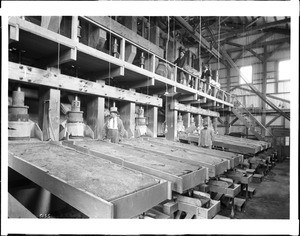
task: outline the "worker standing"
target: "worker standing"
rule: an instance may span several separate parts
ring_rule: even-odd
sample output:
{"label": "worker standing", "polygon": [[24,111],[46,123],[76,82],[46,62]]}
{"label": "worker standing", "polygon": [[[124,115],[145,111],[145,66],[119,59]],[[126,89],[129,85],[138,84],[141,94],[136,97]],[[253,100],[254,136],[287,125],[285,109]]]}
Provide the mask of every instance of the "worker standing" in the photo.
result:
{"label": "worker standing", "polygon": [[[204,90],[203,91],[210,95],[211,91],[211,84],[210,86],[211,80],[211,72],[208,66],[209,65],[205,65],[203,68],[203,70],[200,81],[200,90]],[[206,91],[204,91],[205,89],[202,87],[204,87],[204,83],[205,83],[206,87]]]}
{"label": "worker standing", "polygon": [[179,50],[179,56],[174,62],[175,66],[176,64],[178,68],[177,69],[177,82],[183,84],[184,84],[184,83],[186,79],[186,77],[184,73],[180,68],[184,68],[184,67],[186,64],[186,59],[185,52],[184,48],[180,47]]}
{"label": "worker standing", "polygon": [[122,121],[118,115],[117,107],[111,107],[110,112],[109,118],[108,119],[104,126],[103,132],[103,136],[104,140],[106,137],[110,142],[115,143],[119,143],[119,142],[124,135],[125,137],[126,131]]}
{"label": "worker standing", "polygon": [[199,146],[210,149],[212,148],[212,143],[214,139],[214,133],[212,129],[210,128],[208,128],[208,124],[206,121],[203,125],[203,129],[200,132],[200,134],[198,142],[198,146]]}

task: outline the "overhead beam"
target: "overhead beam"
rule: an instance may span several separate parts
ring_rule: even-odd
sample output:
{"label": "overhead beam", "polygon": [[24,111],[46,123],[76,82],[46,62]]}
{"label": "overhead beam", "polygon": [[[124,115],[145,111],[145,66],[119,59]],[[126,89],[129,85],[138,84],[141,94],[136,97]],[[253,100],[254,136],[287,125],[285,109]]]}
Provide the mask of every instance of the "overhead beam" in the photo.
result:
{"label": "overhead beam", "polygon": [[242,28],[242,29],[233,30],[233,31],[229,33],[221,34],[220,37],[222,40],[227,38],[228,37],[237,36],[241,36],[247,33],[255,31],[259,31],[267,29],[273,27],[288,23],[290,23],[290,18],[287,18],[282,20],[266,23],[264,24],[251,27],[250,27],[247,29]]}
{"label": "overhead beam", "polygon": [[251,49],[249,49],[249,53],[250,52],[257,58],[262,62],[264,62],[264,59],[258,54],[253,50]]}
{"label": "overhead beam", "polygon": [[290,30],[289,28],[277,28],[273,27],[275,28],[270,28],[263,30],[266,32],[276,33],[285,35],[290,36],[291,31]]}
{"label": "overhead beam", "polygon": [[[236,48],[228,49],[227,52],[229,53],[238,52],[238,51],[251,49],[265,47],[263,46],[267,45],[265,46],[278,44],[285,43],[290,43],[290,39],[291,38],[287,37],[285,38],[284,38],[268,41],[256,43],[252,45],[247,45],[245,46],[241,45],[241,48]],[[230,44],[232,43],[227,43]]]}
{"label": "overhead beam", "polygon": [[70,76],[62,75],[64,74],[53,73],[49,71],[27,66],[18,64],[17,63],[9,62],[9,71],[8,76],[9,80],[20,83],[25,83],[38,86],[45,86],[74,92],[74,93],[94,95],[104,97],[110,97],[110,98],[122,101],[129,101],[142,104],[146,104],[152,106],[162,106],[162,99],[139,93],[102,84]]}
{"label": "overhead beam", "polygon": [[202,115],[207,116],[216,117],[220,117],[220,114],[217,112],[204,109],[195,107],[189,105],[181,104],[175,101],[176,102],[171,103],[170,105],[170,109],[173,110],[184,112],[185,112]]}
{"label": "overhead beam", "polygon": [[244,55],[245,50],[247,50],[251,52],[252,54],[251,49],[254,53],[252,46],[267,39],[268,38],[273,34],[269,33],[266,33],[250,43],[246,45],[241,45],[242,51],[232,60],[235,61],[236,61]]}

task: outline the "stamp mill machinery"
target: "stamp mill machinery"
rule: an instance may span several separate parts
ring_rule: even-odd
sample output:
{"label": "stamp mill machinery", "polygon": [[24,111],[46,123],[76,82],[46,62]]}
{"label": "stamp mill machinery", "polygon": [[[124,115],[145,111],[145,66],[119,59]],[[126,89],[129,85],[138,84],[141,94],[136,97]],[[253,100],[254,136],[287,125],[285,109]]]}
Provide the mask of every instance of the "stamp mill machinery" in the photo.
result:
{"label": "stamp mill machinery", "polygon": [[[181,84],[177,82],[177,66],[164,58],[163,50],[160,46],[160,37],[163,33],[158,26],[151,33],[151,41],[137,31],[137,17],[125,17],[123,24],[114,19],[107,17],[24,16],[26,17],[11,17],[9,21],[10,52],[9,71],[9,90],[12,94],[12,102],[9,106],[9,169],[52,194],[53,198],[72,207],[72,212],[81,212],[74,216],[97,218],[213,218],[219,213],[221,196],[228,198],[234,212],[236,196],[241,192],[241,182],[247,185],[248,174],[241,175],[237,182],[224,175],[227,171],[235,169],[243,160],[243,155],[217,150],[207,150],[173,141],[178,138],[177,127],[178,113],[182,118],[182,122],[185,127],[193,126],[198,127],[201,123],[202,118],[211,117],[214,123],[219,116],[218,112],[200,108],[202,102],[211,102],[223,108],[232,109],[231,95],[216,87],[215,92],[209,95],[198,89],[199,75],[192,70],[183,70],[191,84]],[[120,117],[127,132],[133,134],[131,138],[118,144],[114,144],[102,141],[101,133],[105,120],[105,110],[109,109],[114,102],[118,108]],[[26,213],[39,217],[39,208],[26,205],[25,199],[20,196],[15,186],[16,180],[10,176],[9,181],[9,201],[21,203],[9,205],[11,217],[25,217]],[[175,71],[170,78],[158,74],[156,70],[159,64]],[[167,126],[166,140],[157,138],[159,128],[164,122]],[[36,99],[27,98],[21,87],[30,88]],[[58,208],[47,211],[48,216],[57,217]],[[32,132],[29,122],[30,117],[38,131]],[[50,199],[42,204],[51,205]],[[18,53],[23,51],[21,60]],[[19,138],[26,139],[18,143]]]}

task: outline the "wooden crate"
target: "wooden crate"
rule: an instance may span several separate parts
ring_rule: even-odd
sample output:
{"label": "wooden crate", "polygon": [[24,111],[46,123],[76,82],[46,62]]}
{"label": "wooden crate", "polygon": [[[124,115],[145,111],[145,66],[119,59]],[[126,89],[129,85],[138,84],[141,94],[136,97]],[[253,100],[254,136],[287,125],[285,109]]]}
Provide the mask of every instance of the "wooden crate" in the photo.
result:
{"label": "wooden crate", "polygon": [[210,188],[210,191],[213,192],[223,194],[227,196],[232,198],[236,196],[240,193],[241,189],[241,185],[239,184],[233,184],[233,187],[231,188],[221,187],[223,186],[211,185],[209,184]]}

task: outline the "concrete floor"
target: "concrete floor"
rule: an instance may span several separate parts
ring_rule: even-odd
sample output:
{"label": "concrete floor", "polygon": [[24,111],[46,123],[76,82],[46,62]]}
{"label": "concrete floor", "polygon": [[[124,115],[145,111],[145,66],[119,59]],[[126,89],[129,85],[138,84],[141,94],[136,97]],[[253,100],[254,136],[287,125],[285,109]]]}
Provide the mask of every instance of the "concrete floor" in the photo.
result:
{"label": "concrete floor", "polygon": [[[242,212],[237,211],[234,218],[239,219],[289,219],[290,197],[289,191],[290,187],[290,164],[289,160],[285,160],[282,162],[277,162],[275,167],[273,167],[269,173],[264,177],[262,183],[251,183],[250,186],[256,188],[256,192],[254,196],[246,202],[246,204]],[[228,210],[226,210],[221,212],[222,215],[228,214]]]}

